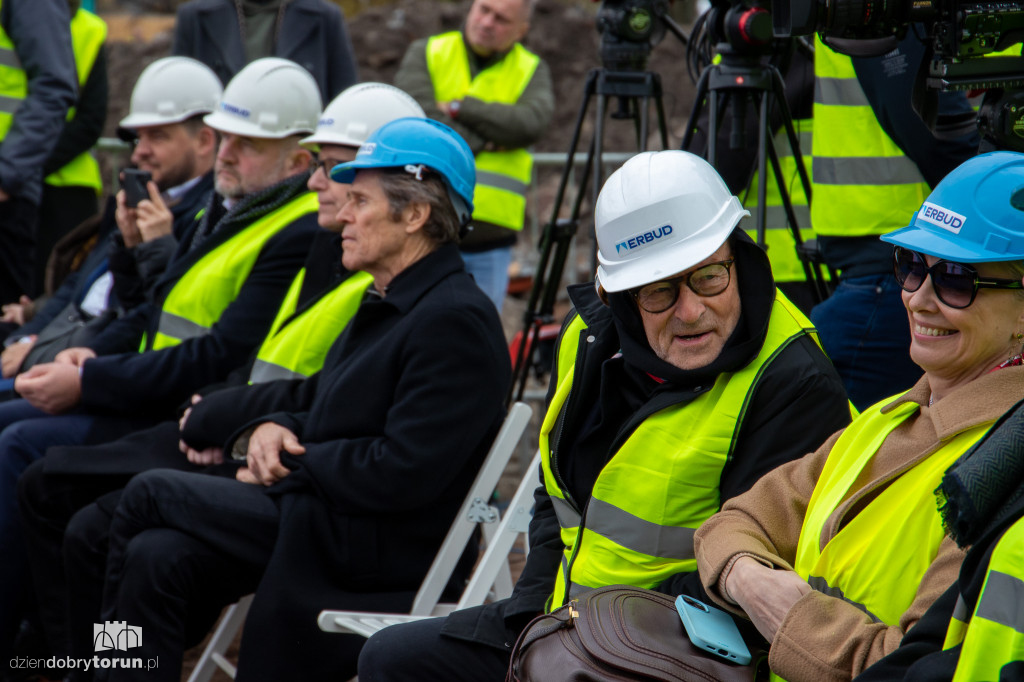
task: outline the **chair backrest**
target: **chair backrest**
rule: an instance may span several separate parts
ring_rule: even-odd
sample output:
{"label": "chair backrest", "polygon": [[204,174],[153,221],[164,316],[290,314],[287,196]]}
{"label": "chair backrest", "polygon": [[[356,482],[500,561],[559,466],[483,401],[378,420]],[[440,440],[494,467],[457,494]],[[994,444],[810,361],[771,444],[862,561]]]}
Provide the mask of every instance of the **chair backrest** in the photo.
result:
{"label": "chair backrest", "polygon": [[[501,519],[500,513],[488,503],[495,488],[514,450],[532,415],[532,409],[524,402],[516,402],[510,408],[502,426],[495,438],[482,466],[414,599],[410,614],[424,616],[432,615],[441,595],[477,525],[497,524]],[[483,590],[491,589],[489,584]]]}

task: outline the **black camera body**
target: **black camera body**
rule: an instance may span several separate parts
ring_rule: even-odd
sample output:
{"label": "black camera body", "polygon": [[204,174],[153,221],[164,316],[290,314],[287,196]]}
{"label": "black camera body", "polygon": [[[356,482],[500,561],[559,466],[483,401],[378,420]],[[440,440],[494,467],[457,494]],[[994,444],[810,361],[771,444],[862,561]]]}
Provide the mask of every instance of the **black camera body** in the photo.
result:
{"label": "black camera body", "polygon": [[600,53],[604,68],[614,71],[645,71],[652,48],[664,37],[666,30],[664,19],[668,6],[668,0],[603,0],[596,15],[596,27],[601,36]]}
{"label": "black camera body", "polygon": [[983,136],[996,147],[1024,151],[1024,96],[1024,59],[1019,48],[1010,55],[995,54],[1024,43],[1024,0],[772,0],[773,32],[778,36],[798,36],[816,33],[835,51],[855,57],[871,57],[883,55],[895,49],[911,27],[920,32],[928,54],[918,79],[926,93],[915,92],[914,107],[939,138],[962,134],[962,127],[937,123],[935,107],[939,90],[986,90],[976,124]]}

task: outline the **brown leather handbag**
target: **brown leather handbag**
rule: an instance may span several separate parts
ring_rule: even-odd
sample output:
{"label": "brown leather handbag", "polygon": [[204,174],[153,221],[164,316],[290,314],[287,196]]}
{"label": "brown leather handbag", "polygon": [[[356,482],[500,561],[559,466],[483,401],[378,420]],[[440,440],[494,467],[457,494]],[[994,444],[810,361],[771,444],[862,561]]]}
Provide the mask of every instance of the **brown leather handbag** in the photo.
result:
{"label": "brown leather handbag", "polygon": [[657,592],[627,586],[617,585],[596,589],[552,612],[535,618],[520,635],[514,648],[506,682],[599,682],[649,680],[671,682],[749,682],[768,678],[767,655],[763,649],[751,650],[751,664],[738,665],[704,652],[693,645],[686,634],[671,597]]}

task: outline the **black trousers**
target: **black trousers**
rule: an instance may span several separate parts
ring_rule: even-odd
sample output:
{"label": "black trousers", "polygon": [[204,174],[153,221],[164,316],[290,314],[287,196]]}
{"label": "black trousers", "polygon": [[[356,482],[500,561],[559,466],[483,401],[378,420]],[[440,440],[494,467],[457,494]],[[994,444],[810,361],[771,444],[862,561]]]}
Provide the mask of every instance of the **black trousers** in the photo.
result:
{"label": "black trousers", "polygon": [[0,202],[0,304],[16,302],[22,294],[31,294],[34,289],[35,235],[38,220],[38,205],[19,197],[13,197],[6,201]]}
{"label": "black trousers", "polygon": [[[213,622],[223,607],[256,590],[276,542],[279,519],[278,507],[261,486],[244,484],[222,477],[169,470],[154,470],[137,475],[125,488],[111,523],[102,614],[102,621],[123,621],[143,628],[142,646],[132,650],[130,656],[160,661],[157,670],[108,668],[97,670],[96,680],[180,681],[182,654]],[[95,511],[91,506],[79,513],[91,515]]]}
{"label": "black trousers", "polygon": [[359,682],[503,682],[510,661],[511,647],[505,651],[486,645],[451,638],[440,634],[445,618],[435,618],[385,628],[371,637],[363,648],[358,665]]}

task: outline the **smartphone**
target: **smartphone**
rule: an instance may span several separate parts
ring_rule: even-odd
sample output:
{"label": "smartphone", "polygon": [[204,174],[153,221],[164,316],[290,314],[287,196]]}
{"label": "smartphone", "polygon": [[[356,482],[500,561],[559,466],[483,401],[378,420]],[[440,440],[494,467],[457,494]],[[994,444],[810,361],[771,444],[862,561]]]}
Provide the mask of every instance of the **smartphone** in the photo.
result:
{"label": "smartphone", "polygon": [[750,663],[751,655],[734,621],[728,613],[688,596],[678,595],[675,604],[688,636],[694,646],[712,653],[731,662],[743,665]]}
{"label": "smartphone", "polygon": [[124,168],[121,172],[121,186],[125,193],[125,205],[128,207],[136,207],[143,199],[149,199],[149,192],[147,184],[153,177],[150,172],[133,168]]}

